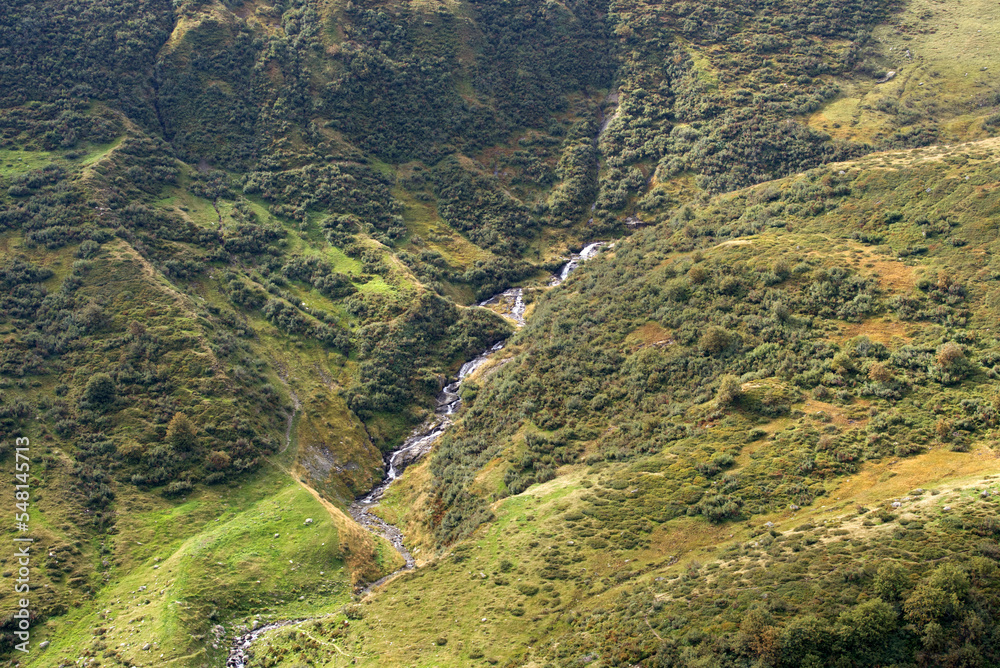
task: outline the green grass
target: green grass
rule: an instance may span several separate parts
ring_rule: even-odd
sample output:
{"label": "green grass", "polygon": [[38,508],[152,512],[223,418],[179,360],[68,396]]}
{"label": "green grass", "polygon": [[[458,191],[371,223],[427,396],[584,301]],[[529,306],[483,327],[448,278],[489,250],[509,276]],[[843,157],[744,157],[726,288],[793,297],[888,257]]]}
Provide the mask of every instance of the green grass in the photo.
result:
{"label": "green grass", "polygon": [[699,80],[705,85],[707,90],[713,90],[718,88],[719,82],[718,74],[716,70],[712,65],[711,60],[706,55],[695,49],[689,46],[685,49],[692,60],[693,68]]}
{"label": "green grass", "polygon": [[[213,664],[223,662],[227,651],[226,642],[216,643],[210,627],[221,623],[228,633],[250,618],[269,619],[320,614],[349,601],[351,584],[339,532],[327,511],[305,489],[274,470],[234,487],[199,492],[177,505],[136,494],[120,501],[123,516],[114,543],[114,566],[109,570],[110,580],[93,602],[47,622],[37,630],[37,640],[52,639],[52,645],[43,653],[36,653],[29,666],[58,665],[102,644],[108,648],[92,656],[111,656],[130,665],[163,665],[192,655]],[[157,643],[152,653],[141,650],[145,642]],[[107,630],[99,636],[92,635],[99,627]]]}
{"label": "green grass", "polygon": [[995,73],[1000,64],[999,29],[1000,12],[994,4],[984,0],[970,0],[959,3],[943,3],[932,0],[913,0],[889,22],[874,31],[872,61],[884,71],[896,71],[895,78],[885,84],[875,84],[874,79],[853,78],[839,81],[843,93],[810,117],[809,124],[836,137],[865,140],[884,137],[896,129],[931,123],[941,128],[941,140],[945,142],[964,141],[994,134],[982,126],[982,119],[996,111],[997,101],[991,98]]}
{"label": "green grass", "polygon": [[[42,375],[0,379],[4,392],[36,402],[39,420],[25,421],[28,434],[48,437],[38,469],[37,531],[65,563],[38,566],[38,597],[66,609],[36,626],[35,640],[51,640],[30,665],[102,664],[139,666],[224,664],[227,643],[222,636],[257,617],[319,619],[296,628],[275,632],[261,650],[266,666],[635,665],[649,656],[614,656],[629,649],[632,639],[652,652],[666,641],[700,652],[697,634],[724,640],[735,632],[749,606],[760,605],[759,588],[777,591],[791,610],[810,609],[825,589],[870,597],[870,591],[834,580],[868,557],[862,551],[850,564],[820,549],[829,538],[821,523],[855,537],[867,551],[887,548],[891,521],[859,517],[854,505],[886,506],[888,498],[934,484],[944,493],[931,505],[983,503],[973,489],[958,487],[994,469],[997,432],[992,425],[977,432],[968,454],[924,438],[918,455],[869,458],[851,475],[807,480],[813,503],[794,509],[787,504],[791,475],[822,432],[864,443],[877,417],[902,413],[913,423],[894,432],[920,439],[939,419],[934,405],[957,421],[963,398],[990,404],[995,385],[983,366],[975,375],[947,389],[922,380],[896,404],[857,395],[819,400],[793,386],[794,368],[781,368],[779,360],[742,368],[760,376],[749,381],[741,404],[715,415],[711,382],[676,402],[653,394],[659,362],[690,353],[691,370],[708,356],[676,341],[676,332],[698,313],[673,312],[659,299],[663,288],[692,278],[693,251],[722,274],[744,278],[769,271],[777,258],[809,259],[806,274],[842,267],[877,279],[880,303],[915,294],[919,279],[936,280],[939,271],[961,278],[971,299],[916,323],[883,309],[871,318],[806,317],[816,340],[845,348],[859,335],[885,345],[891,353],[910,341],[929,346],[965,335],[970,355],[990,352],[996,337],[996,143],[874,156],[713,199],[695,202],[691,220],[680,218],[618,247],[650,243],[633,267],[613,267],[631,278],[611,291],[593,291],[602,282],[613,283],[607,262],[583,272],[549,297],[534,292],[533,315],[547,323],[511,343],[507,370],[482,374],[479,399],[486,401],[497,385],[513,398],[495,423],[478,431],[496,451],[451,480],[467,475],[469,497],[495,516],[456,544],[441,545],[434,530],[449,509],[431,459],[413,467],[387,495],[379,514],[403,527],[421,568],[347,609],[352,584],[399,566],[399,557],[386,542],[374,540],[342,515],[351,497],[368,490],[381,473],[378,447],[401,441],[417,416],[413,408],[366,417],[366,425],[348,407],[346,398],[358,379],[358,353],[346,358],[302,335],[292,335],[230,301],[216,281],[218,265],[194,278],[169,280],[158,272],[167,260],[203,257],[196,247],[136,230],[146,264],[123,237],[105,243],[87,283],[76,293],[79,306],[99,302],[109,323]],[[894,131],[923,125],[939,129],[942,140],[986,136],[981,118],[995,111],[991,73],[1000,65],[1000,10],[982,0],[960,4],[915,0],[875,34],[878,43],[868,57],[899,74],[884,86],[854,76],[840,78],[841,95],[808,119],[836,137],[878,141]],[[300,402],[285,450],[235,484],[197,488],[182,499],[115,481],[115,534],[92,532],[83,500],[73,488],[73,436],[54,438],[53,402],[76,407],[88,375],[112,367],[125,378],[161,378],[162,390],[134,392],[135,405],[92,419],[84,431],[113,430],[120,451],[140,440],[145,447],[162,443],[166,420],[179,405],[200,417],[212,448],[230,446],[229,423],[260,418],[253,430],[277,437],[285,449],[284,412]],[[304,223],[270,214],[263,199],[248,198],[261,221],[276,220],[287,233],[279,252],[321,257],[352,278],[372,312],[391,311],[424,288],[392,251],[360,233],[357,244],[376,251],[386,268],[362,283],[371,268],[328,243],[320,222],[325,212],[311,211]],[[444,223],[432,198],[393,189],[409,234],[395,249],[438,251],[454,270],[491,255]],[[641,380],[591,411],[589,402],[570,409],[558,395],[543,406],[523,404],[537,377],[510,374],[521,364],[593,382],[595,390],[623,366],[652,360]],[[737,521],[711,523],[701,516],[660,514],[715,484],[770,486],[778,502],[763,503]],[[727,60],[739,51],[742,65],[758,58],[734,39],[735,51],[706,37],[680,46],[689,56],[693,83],[684,100],[730,88]],[[565,438],[580,448],[573,465],[555,465],[556,478],[505,499],[507,473],[537,455],[527,437]],[[122,140],[83,149],[83,157],[67,160],[62,152],[0,151],[0,178],[57,163],[106,185],[126,176],[87,169],[112,153]],[[232,200],[212,202],[189,192],[192,166],[183,166],[179,185],[142,200],[207,229],[232,223]],[[474,21],[459,21],[460,45],[436,30],[456,3],[414,3],[432,24],[413,31],[443,55],[454,48],[472,72]],[[541,262],[560,256],[588,234],[613,234],[610,227],[588,226],[589,213],[569,227],[545,230],[529,239],[523,258]],[[56,272],[44,288],[57,292],[75,259],[76,244],[55,251],[25,247],[15,234],[0,235],[0,255],[22,254]],[[559,153],[555,130],[510,136],[505,146],[486,148],[466,166],[483,169],[495,157],[528,148],[551,168]],[[620,128],[645,135],[623,135],[601,156],[605,171],[618,159],[642,168],[644,178],[655,165],[614,152],[670,132],[638,113]],[[915,507],[937,538],[906,544],[892,559],[920,561],[949,539],[972,545],[950,527]],[[342,300],[331,300],[300,282],[281,287],[294,300],[359,325]],[[806,287],[805,277],[755,287],[747,300],[721,298],[720,321],[759,299]],[[625,56],[636,78],[623,84],[624,99],[640,81],[653,93],[668,63]],[[691,430],[654,452],[629,451],[623,432],[647,438],[678,422]],[[546,198],[546,187],[519,182],[522,174],[500,169],[500,183],[529,206]],[[659,212],[664,220],[696,191],[690,170],[665,187],[672,203]],[[774,419],[752,414],[766,388],[788,405],[788,415]],[[565,334],[583,328],[599,331],[585,357],[572,358]],[[340,64],[308,55],[316,90],[326,89]],[[301,128],[291,126],[282,149],[289,164],[307,160]],[[573,99],[550,128],[591,117],[594,107]],[[317,115],[315,128],[353,160],[361,155]],[[275,387],[266,409],[238,416],[248,394]],[[143,350],[126,326],[143,321],[156,339]],[[725,474],[696,468],[717,453],[732,456]],[[672,29],[670,7],[635,24]],[[227,31],[240,21],[221,6],[206,11]],[[472,300],[472,286],[444,285],[443,292],[461,303]],[[368,164],[405,185],[405,165]],[[476,98],[470,77],[459,71],[454,77],[459,94]],[[229,268],[251,275],[261,258],[233,259]],[[325,31],[332,36],[351,18],[337,9]],[[766,521],[776,524],[774,543],[760,553]],[[198,26],[193,14],[181,19],[175,38]],[[415,374],[446,368],[440,360],[421,361]],[[851,235],[877,227],[881,238],[869,243]],[[618,317],[616,302],[629,301],[636,318]],[[828,60],[847,50],[847,41],[821,51]],[[55,384],[71,380],[70,393],[55,401]],[[31,349],[4,323],[16,351]],[[764,96],[770,71],[750,82]],[[675,103],[659,95],[650,97],[650,110]],[[245,322],[250,331],[231,337],[227,327]],[[833,379],[863,383],[863,370]],[[743,442],[751,427],[765,435],[753,443]],[[811,551],[786,547],[817,538]],[[627,23],[646,9],[622,10]],[[471,410],[454,429],[474,424]],[[729,234],[748,244],[720,244]],[[345,46],[331,39],[326,56]],[[901,214],[894,222],[882,224],[886,212]],[[796,187],[809,192],[800,199],[789,194]]]}
{"label": "green grass", "polygon": [[[704,522],[682,517],[660,532],[650,549],[624,552],[591,547],[588,537],[588,519],[578,513],[580,496],[591,493],[601,476],[583,470],[506,500],[496,510],[497,518],[471,540],[449,549],[439,559],[397,579],[366,600],[345,626],[343,613],[274,633],[262,644],[262,653],[269,658],[253,665],[289,668],[306,658],[320,666],[487,666],[511,662],[518,664],[542,663],[556,647],[551,640],[574,633],[570,621],[581,619],[589,610],[615,608],[621,596],[634,596],[651,587],[675,614],[706,615],[704,597],[714,590],[717,596],[742,578],[762,581],[761,586],[781,586],[784,596],[796,596],[794,572],[773,577],[774,585],[763,584],[769,569],[788,571],[787,558],[747,555],[744,546],[760,539],[764,521],[772,521],[787,542],[786,554],[797,554],[818,574],[834,556],[826,556],[822,543],[812,539],[804,553],[794,542],[809,534],[798,527],[820,526],[813,534],[830,539],[829,531],[839,531],[851,536],[854,542],[884,543],[885,526],[863,527],[850,500],[834,508],[814,507],[795,515],[763,516],[751,525],[706,526]],[[923,467],[926,477],[917,481],[925,488],[928,476],[941,494],[906,504],[907,517],[935,523],[944,505],[977,504],[981,500],[982,474],[941,477],[940,463]],[[912,489],[899,485],[886,490],[873,478],[858,499],[867,505],[886,506]],[[552,580],[541,577],[548,553],[559,552],[571,559],[568,578]],[[737,625],[711,616],[720,611],[710,607],[705,623],[719,632],[733,632]],[[696,579],[693,603],[688,572],[705,573]],[[953,453],[944,459],[969,460],[971,456]],[[756,576],[745,572],[758,565]]]}
{"label": "green grass", "polygon": [[[862,394],[819,400],[778,373],[765,373],[748,382],[739,409],[715,413],[713,401],[697,400],[676,420],[707,421],[659,451],[620,462],[611,457],[559,468],[555,479],[497,502],[498,475],[529,454],[522,429],[490,433],[505,446],[467,472],[469,494],[485,496],[494,518],[454,545],[438,545],[427,517],[440,510],[435,495],[442,480],[427,462],[411,467],[385,497],[378,514],[402,527],[422,567],[378,590],[344,626],[342,616],[273,634],[264,665],[288,667],[307,659],[323,666],[370,665],[455,666],[565,664],[593,655],[597,666],[633,665],[665,639],[696,649],[698,634],[732,639],[764,590],[780,597],[773,610],[775,628],[804,613],[821,615],[833,627],[838,615],[870,597],[872,574],[886,560],[901,564],[913,585],[939,563],[966,564],[979,553],[980,537],[967,531],[996,505],[980,496],[983,476],[996,472],[996,427],[990,423],[969,433],[968,453],[932,437],[939,414],[959,420],[963,399],[989,404],[996,392],[995,377],[983,370],[952,386],[910,375],[913,386],[897,401]],[[699,261],[766,272],[779,261],[811,260],[806,269],[844,267],[876,279],[881,300],[900,295],[922,299],[918,281],[944,273],[968,286],[968,319],[942,325],[929,316],[905,317],[888,308],[862,318],[810,317],[809,328],[845,350],[861,335],[885,345],[890,353],[909,343],[934,347],[975,330],[968,343],[970,359],[995,345],[993,270],[984,251],[995,247],[994,139],[957,147],[876,155],[720,197],[699,210],[696,222],[716,232],[701,248]],[[731,484],[748,496],[754,480],[781,496],[802,457],[822,458],[817,444],[824,433],[858,445],[883,438],[918,445],[918,453],[865,453],[855,468],[804,480],[812,502],[765,504],[734,521],[713,522],[683,513],[655,520],[660,511],[713,484]],[[651,318],[655,301],[635,326],[626,327],[608,311],[602,323],[624,339],[627,360],[659,345],[680,355],[671,318]],[[607,268],[609,256],[554,293],[542,307],[571,319],[573,306],[607,304],[592,287],[608,276],[633,284]],[[656,240],[671,231],[663,229],[621,244],[619,258],[630,244],[649,244],[638,258],[652,272],[680,264],[689,273],[693,249],[679,231],[672,254]],[[587,427],[590,413],[571,425],[594,439],[580,444],[587,455],[602,453],[602,444],[621,429],[638,429],[611,416]],[[490,384],[523,386],[537,378],[499,374],[480,379],[477,401],[492,398]],[[767,388],[789,407],[779,418],[758,415],[753,400]],[[718,454],[734,457],[723,475],[692,467]],[[736,234],[745,225],[772,219],[762,212],[770,206],[780,224]],[[827,204],[819,214],[796,204],[823,192]],[[808,286],[808,279],[793,272],[779,284],[784,291]],[[964,514],[965,530],[941,517],[945,504]],[[882,239],[868,244],[852,237],[853,230],[876,228]],[[954,222],[947,232],[921,235],[944,215]],[[510,345],[517,369],[519,346],[537,355],[539,350],[523,338]],[[557,369],[572,368],[574,358],[547,351]],[[453,430],[489,428],[466,414]],[[851,182],[850,193],[831,194],[839,179]],[[905,427],[877,420],[903,415]],[[942,492],[909,498],[917,488]],[[752,428],[762,429],[760,439],[746,441]],[[639,533],[637,541],[622,540],[626,531]],[[527,424],[506,412],[500,419]],[[949,234],[967,245],[946,243]]]}
{"label": "green grass", "polygon": [[386,294],[398,291],[394,286],[385,281],[381,276],[374,276],[371,280],[365,283],[355,284],[359,291],[366,294]]}
{"label": "green grass", "polygon": [[[189,220],[200,227],[215,229],[219,227],[219,214],[210,200],[196,196],[182,186],[165,188],[162,198],[154,201],[153,205],[166,211],[179,215],[185,220]],[[222,219],[225,221],[232,206],[223,201],[220,205],[220,211],[227,215]]]}
{"label": "green grass", "polygon": [[79,158],[68,160],[65,155],[67,151],[54,152],[50,151],[23,151],[0,149],[0,177],[8,177],[41,168],[53,163],[57,163],[67,166],[88,166],[95,163],[108,154],[121,143],[121,137],[111,142],[98,145],[88,144],[85,149],[75,151],[81,154]]}
{"label": "green grass", "polygon": [[361,273],[361,263],[357,259],[347,256],[340,248],[328,244],[325,250],[322,254],[333,266],[336,271],[352,275]]}
{"label": "green grass", "polygon": [[[86,655],[109,665],[195,665],[224,663],[227,637],[255,614],[267,619],[324,614],[348,601],[355,582],[374,579],[400,565],[395,549],[352,524],[340,507],[322,503],[296,481],[301,477],[332,498],[347,501],[370,488],[380,474],[381,457],[336,388],[351,382],[353,365],[313,340],[290,340],[257,314],[249,324],[260,333],[247,344],[287,405],[293,403],[278,374],[285,374],[303,404],[292,426],[291,446],[260,471],[232,484],[199,488],[181,500],[166,499],[156,490],[140,490],[125,482],[115,484],[115,534],[99,537],[91,529],[82,498],[71,486],[79,480],[71,471],[77,443],[55,435],[41,422],[32,421],[24,429],[39,445],[32,519],[40,550],[59,553],[59,566],[44,564],[46,557],[40,553],[32,584],[39,590],[33,599],[49,618],[35,626],[33,640],[52,642],[46,651],[32,654],[29,665],[54,666]],[[119,330],[131,318],[144,322],[150,334],[170,343],[173,352],[157,360],[177,385],[174,400],[187,401],[195,389],[184,380],[209,368],[213,355],[205,342],[210,326],[204,306],[233,309],[210,276],[173,285],[154,270],[152,277],[125,243],[114,239],[100,250],[78,294],[81,304],[100,300],[108,319],[101,335]],[[75,244],[55,251],[25,246],[19,233],[0,234],[0,253],[18,255],[56,272],[43,286],[56,294],[75,259]],[[37,375],[17,388],[18,395],[39,403],[49,400],[58,381],[87,377],[89,366],[73,366],[78,373]],[[150,411],[131,405],[115,416],[119,445],[148,436],[144,426]],[[224,411],[238,403],[224,392],[200,402],[198,411]],[[313,455],[332,459],[325,474],[312,481],[307,465]],[[264,419],[279,423],[283,446],[285,426],[279,409]],[[353,465],[342,475],[335,469],[345,462]],[[155,650],[141,650],[144,643],[156,641]],[[4,393],[16,386],[4,378]],[[211,630],[221,624],[221,641]],[[102,364],[91,355],[88,364]]]}
{"label": "green grass", "polygon": [[41,168],[56,161],[59,154],[45,151],[15,151],[0,149],[0,176],[7,177]]}
{"label": "green grass", "polygon": [[479,259],[487,257],[487,253],[473,244],[449,226],[438,214],[435,204],[422,201],[399,187],[393,190],[394,197],[404,205],[402,216],[409,233],[406,241],[411,241],[414,236],[419,236],[423,242],[420,247],[410,244],[410,250],[419,253],[424,246],[440,253],[452,268],[464,269]]}
{"label": "green grass", "polygon": [[79,165],[88,166],[97,162],[119,146],[123,138],[122,136],[110,142],[102,144],[92,144],[88,145],[86,152],[79,160]]}

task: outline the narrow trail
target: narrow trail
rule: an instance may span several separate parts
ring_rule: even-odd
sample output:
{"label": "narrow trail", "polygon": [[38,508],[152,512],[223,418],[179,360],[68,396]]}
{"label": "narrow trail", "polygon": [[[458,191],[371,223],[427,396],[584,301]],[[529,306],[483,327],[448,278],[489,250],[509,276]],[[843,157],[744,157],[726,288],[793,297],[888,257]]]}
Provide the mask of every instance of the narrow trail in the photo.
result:
{"label": "narrow trail", "polygon": [[286,433],[285,443],[280,453],[287,451],[290,446],[294,421],[301,409],[301,403],[296,393],[289,387],[289,392],[293,402],[293,412],[287,416]]}
{"label": "narrow trail", "polygon": [[[351,504],[349,509],[350,517],[359,525],[372,534],[387,539],[404,559],[404,566],[365,587],[360,593],[364,597],[401,574],[416,567],[415,559],[405,546],[404,537],[400,529],[377,516],[373,511],[391,484],[401,476],[406,467],[420,459],[453,423],[452,417],[461,406],[460,387],[463,380],[473,373],[503,349],[505,341],[501,341],[472,360],[463,364],[456,378],[445,386],[438,395],[434,414],[414,430],[401,446],[385,457],[386,478],[368,493]],[[246,668],[253,643],[268,631],[317,619],[321,617],[277,621],[248,631],[233,639],[226,668]],[[513,288],[483,302],[479,306],[496,306],[520,328],[525,325],[523,293],[522,288]],[[546,287],[557,287],[582,263],[594,257],[609,242],[594,242],[584,247],[579,254],[574,254],[557,275],[552,276]],[[347,519],[347,515],[291,471],[276,462],[272,462],[287,473],[316,499],[337,523]],[[282,378],[294,402],[294,412],[287,417],[286,440],[282,453],[290,447],[294,419],[301,407],[300,401],[288,383],[287,378]]]}
{"label": "narrow trail", "polygon": [[286,415],[286,425],[285,442],[279,452],[281,454],[287,451],[291,444],[292,434],[295,419],[300,411],[302,406],[300,399],[289,381],[289,374],[286,366],[282,363],[275,361],[275,365],[278,377],[287,390],[293,403],[293,411]]}

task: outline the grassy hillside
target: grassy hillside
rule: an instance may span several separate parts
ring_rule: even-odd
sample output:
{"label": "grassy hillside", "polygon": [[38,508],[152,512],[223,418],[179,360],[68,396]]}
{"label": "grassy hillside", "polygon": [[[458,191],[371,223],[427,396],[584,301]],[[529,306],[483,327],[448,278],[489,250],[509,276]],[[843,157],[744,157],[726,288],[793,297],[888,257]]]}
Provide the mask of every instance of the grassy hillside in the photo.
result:
{"label": "grassy hillside", "polygon": [[[31,665],[221,665],[230,637],[254,622],[314,616],[322,621],[274,633],[260,665],[329,662],[565,664],[780,663],[788,656],[851,657],[860,665],[994,662],[989,564],[994,536],[972,501],[945,523],[919,487],[957,494],[990,473],[999,367],[992,260],[997,110],[989,6],[981,2],[815,0],[678,2],[293,0],[17,1],[0,6],[0,462],[13,467],[12,437],[29,436],[33,442],[34,638],[51,643]],[[498,358],[463,386],[464,413],[433,454],[391,489],[379,512],[402,527],[422,567],[357,606],[352,592],[398,567],[399,555],[344,515],[347,504],[382,478],[382,457],[434,408],[433,397],[461,363],[515,332],[510,322],[471,305],[515,285],[525,286],[530,319]],[[891,595],[869,587],[875,566],[850,571],[842,599],[818,601],[792,586],[772,605],[738,598],[785,572],[784,541],[805,564],[832,564],[830,579],[847,572],[820,527],[858,537],[850,549],[868,549],[903,524],[936,527],[925,563],[887,551],[908,579]],[[622,237],[641,229],[555,291],[542,288],[569,253],[588,241]],[[885,652],[867,655],[847,632],[854,615],[876,616]],[[832,630],[805,650],[783,639],[809,613]],[[10,663],[13,592],[0,593],[0,651]],[[944,613],[915,613],[906,607],[927,580]],[[900,494],[923,499],[911,518],[882,505]],[[728,594],[704,598],[704,576]]]}
{"label": "grassy hillside", "polygon": [[[8,151],[4,181],[3,284],[2,425],[5,457],[12,461],[12,437],[29,435],[37,447],[35,514],[39,554],[58,555],[40,562],[33,583],[41,592],[35,602],[39,622],[77,611],[89,620],[119,597],[139,567],[131,557],[118,564],[106,555],[130,552],[118,538],[151,520],[146,511],[202,494],[215,496],[214,509],[268,489],[257,478],[280,455],[286,468],[339,504],[340,531],[354,534],[353,556],[330,558],[329,573],[346,598],[352,586],[391,571],[399,555],[363,532],[341,512],[345,504],[381,478],[381,451],[407,432],[451,367],[502,336],[508,326],[484,312],[473,313],[432,294],[376,240],[340,231],[355,223],[316,216],[297,225],[256,200],[230,192],[231,175],[200,172],[173,159],[163,145],[126,125],[118,142],[56,151]],[[240,618],[265,606],[245,596],[241,571],[218,576],[217,590],[242,592],[234,598],[221,598],[206,580],[216,576],[184,569],[189,581],[196,613],[173,620],[167,606],[151,614],[163,631],[150,636],[188,656],[188,636],[203,636],[209,619],[227,635]],[[60,635],[61,624],[39,633],[54,638],[52,647],[79,647],[79,637]],[[177,535],[203,545],[197,521],[184,520]],[[235,544],[249,539],[240,515],[227,525]],[[305,535],[285,539],[288,554],[311,550]],[[215,639],[212,656],[224,656],[225,639]],[[312,516],[328,512],[305,497]],[[286,579],[272,593],[290,598]],[[328,239],[336,233],[342,245],[354,244],[347,253]],[[338,555],[335,533],[328,544]]]}
{"label": "grassy hillside", "polygon": [[998,59],[995,43],[990,37],[995,26],[996,8],[988,3],[971,2],[944,6],[935,2],[908,2],[904,10],[873,32],[873,39],[864,50],[864,61],[873,76],[870,80],[841,81],[841,94],[809,117],[810,125],[838,137],[878,138],[899,127],[934,131],[940,141],[952,142],[973,139],[990,135],[997,119],[989,120],[995,103],[996,85],[990,74]]}
{"label": "grassy hillside", "polygon": [[473,378],[478,388],[457,427],[445,436],[431,458],[393,487],[383,512],[420,542],[425,565],[367,600],[347,625],[339,617],[276,632],[256,666],[284,666],[308,659],[319,665],[648,665],[991,665],[999,659],[993,617],[996,601],[997,400],[994,228],[997,143],[991,140],[949,147],[879,154],[721,196],[678,212],[673,221],[635,234],[538,299],[528,325],[513,339],[506,359]]}
{"label": "grassy hillside", "polygon": [[239,487],[195,493],[178,504],[133,494],[119,499],[117,508],[128,520],[119,520],[116,535],[100,545],[103,585],[89,598],[70,602],[70,610],[35,630],[38,641],[52,641],[31,665],[57,666],[86,656],[115,665],[164,665],[168,663],[222,665],[228,655],[230,630],[262,620],[300,617],[337,609],[350,601],[353,582],[371,579],[398,566],[399,556],[387,543],[379,543],[338,511],[330,511],[307,491],[274,468],[269,474],[254,476]]}

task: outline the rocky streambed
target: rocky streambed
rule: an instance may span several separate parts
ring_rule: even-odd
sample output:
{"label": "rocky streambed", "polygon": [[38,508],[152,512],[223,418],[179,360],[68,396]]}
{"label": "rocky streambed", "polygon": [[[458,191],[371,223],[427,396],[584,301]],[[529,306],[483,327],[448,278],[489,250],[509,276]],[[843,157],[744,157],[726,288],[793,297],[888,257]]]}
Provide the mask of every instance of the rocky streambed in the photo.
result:
{"label": "rocky streambed", "polygon": [[452,424],[452,416],[458,409],[461,403],[459,392],[462,381],[503,348],[503,341],[462,366],[457,377],[443,388],[437,397],[435,414],[414,430],[401,446],[386,457],[386,478],[368,494],[352,503],[349,510],[352,517],[368,530],[389,540],[404,558],[405,564],[401,569],[368,586],[364,591],[370,591],[401,571],[412,569],[416,562],[404,544],[403,536],[399,528],[386,522],[372,512],[388,488],[401,474],[408,465],[416,461],[429,451],[434,443]]}
{"label": "rocky streambed", "polygon": [[[349,511],[353,519],[372,533],[383,537],[393,545],[404,559],[405,566],[367,586],[361,594],[368,593],[400,573],[415,568],[415,559],[406,547],[403,534],[400,529],[377,516],[373,511],[389,487],[402,473],[405,468],[425,455],[452,424],[452,416],[461,406],[460,389],[462,381],[487,362],[504,347],[505,341],[501,341],[461,367],[457,376],[443,388],[437,397],[434,414],[414,430],[402,444],[385,458],[386,478],[368,493],[351,504]],[[226,668],[246,668],[251,646],[262,635],[271,630],[307,621],[303,619],[278,621],[249,630],[234,639]],[[525,324],[524,315],[526,307],[522,288],[512,288],[478,304],[484,307],[497,306],[520,327]],[[549,287],[559,285],[582,263],[594,257],[608,242],[594,242],[584,247],[579,254],[573,254],[570,259],[548,283]]]}

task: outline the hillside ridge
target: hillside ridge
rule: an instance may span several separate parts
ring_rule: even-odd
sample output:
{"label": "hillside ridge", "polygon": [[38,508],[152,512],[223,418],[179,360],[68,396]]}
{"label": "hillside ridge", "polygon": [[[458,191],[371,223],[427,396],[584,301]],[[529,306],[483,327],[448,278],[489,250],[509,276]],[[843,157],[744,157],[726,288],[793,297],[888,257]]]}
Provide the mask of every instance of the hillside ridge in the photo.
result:
{"label": "hillside ridge", "polygon": [[[994,626],[997,531],[991,521],[1000,365],[996,244],[999,99],[991,72],[1000,64],[991,3],[920,0],[712,0],[708,2],[289,0],[12,0],[0,10],[0,456],[12,468],[14,437],[31,439],[32,654],[14,652],[13,592],[0,593],[0,662],[15,665],[223,666],[246,629],[296,619],[255,638],[248,666],[426,665],[987,666],[999,661]],[[437,396],[466,363],[504,340],[504,346],[458,386],[449,429],[396,480],[371,512],[400,530],[418,567],[361,596],[401,565],[394,541],[368,532],[347,511],[387,476],[386,458],[438,409]],[[602,251],[556,286],[552,274],[601,242]]]}

